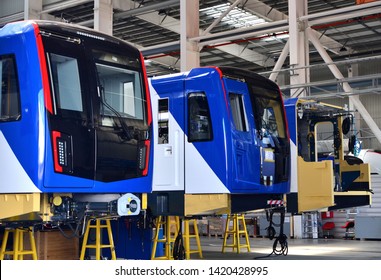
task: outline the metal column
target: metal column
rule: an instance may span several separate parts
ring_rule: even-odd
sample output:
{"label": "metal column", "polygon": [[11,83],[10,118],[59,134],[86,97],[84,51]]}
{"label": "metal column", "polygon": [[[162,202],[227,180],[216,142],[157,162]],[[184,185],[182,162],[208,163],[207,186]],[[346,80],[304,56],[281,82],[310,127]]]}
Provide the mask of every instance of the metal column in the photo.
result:
{"label": "metal column", "polygon": [[[289,0],[289,35],[290,62],[291,68],[295,67],[299,69],[291,70],[290,77],[290,85],[297,84],[304,84],[309,83],[309,68],[304,67],[309,65],[309,54],[308,41],[305,34],[305,27],[304,22],[298,21],[299,17],[307,14],[307,0]],[[291,89],[290,97],[301,97],[307,95],[304,88],[297,89]]]}
{"label": "metal column", "polygon": [[24,20],[39,19],[41,19],[40,14],[42,10],[42,0],[24,0]]}
{"label": "metal column", "polygon": [[198,47],[198,42],[188,40],[199,35],[199,0],[180,0],[180,23],[181,27],[180,40],[180,65],[181,71],[187,71],[193,68],[200,66],[200,55]]}
{"label": "metal column", "polygon": [[111,35],[113,34],[113,5],[111,0],[94,0],[94,29],[105,33]]}

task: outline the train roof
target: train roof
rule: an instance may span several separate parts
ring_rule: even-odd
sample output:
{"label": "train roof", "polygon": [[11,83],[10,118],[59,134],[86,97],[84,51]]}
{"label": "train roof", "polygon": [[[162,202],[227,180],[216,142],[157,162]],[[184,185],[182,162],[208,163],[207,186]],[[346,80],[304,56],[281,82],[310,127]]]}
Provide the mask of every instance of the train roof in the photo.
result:
{"label": "train roof", "polygon": [[114,43],[114,44],[123,45],[130,48],[132,52],[132,50],[137,50],[137,48],[126,42],[120,39],[96,30],[75,24],[52,21],[44,20],[27,20],[23,21],[12,22],[5,25],[0,29],[0,37],[3,37],[24,33],[35,29],[36,24],[41,31],[49,32],[53,34],[60,34],[64,33],[70,36],[79,37],[85,37],[91,40],[96,40]]}
{"label": "train roof", "polygon": [[248,70],[236,68],[237,67],[230,67],[224,66],[220,67],[214,66],[206,66],[204,67],[196,67],[189,71],[185,72],[165,75],[156,77],[152,77],[151,79],[154,83],[159,81],[162,82],[167,82],[186,79],[190,79],[196,77],[200,75],[215,74],[222,76],[240,80],[249,80],[255,83],[261,83],[262,86],[266,86],[275,89],[279,88],[277,84],[267,78]]}

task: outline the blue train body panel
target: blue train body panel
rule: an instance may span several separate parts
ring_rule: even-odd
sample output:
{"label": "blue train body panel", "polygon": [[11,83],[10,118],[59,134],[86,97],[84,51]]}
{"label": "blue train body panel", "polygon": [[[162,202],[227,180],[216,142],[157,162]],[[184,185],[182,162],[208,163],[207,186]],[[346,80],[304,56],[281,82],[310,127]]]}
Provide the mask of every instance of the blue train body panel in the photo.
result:
{"label": "blue train body panel", "polygon": [[297,136],[298,132],[297,125],[297,109],[296,107],[298,102],[298,98],[287,98],[284,103],[288,124],[290,139],[290,144],[291,164],[292,168],[291,169],[290,179],[291,185],[290,191],[296,193],[298,188],[297,189],[298,184],[297,179],[297,158],[298,154],[297,143]]}
{"label": "blue train body panel", "polygon": [[[0,31],[0,76],[2,86],[0,96],[0,193],[60,192],[97,193],[124,193],[129,192],[142,193],[151,191],[152,177],[152,153],[149,129],[151,121],[150,103],[143,60],[139,51],[119,40],[93,31],[69,25],[39,21],[26,21],[5,25]],[[128,104],[127,99],[133,97],[133,104]],[[119,82],[120,87],[111,88]],[[117,100],[112,95],[122,96]],[[139,89],[134,92],[130,89]]]}
{"label": "blue train body panel", "polygon": [[[26,23],[22,25],[7,25],[0,30],[1,43],[0,46],[0,53],[2,56],[6,55],[13,60],[15,66],[20,66],[13,69],[19,80],[19,87],[20,95],[24,96],[20,99],[21,113],[18,121],[4,122],[0,122],[0,136],[2,139],[1,151],[7,151],[7,157],[3,152],[1,161],[8,169],[1,169],[1,177],[8,179],[2,180],[1,186],[2,192],[35,192],[41,190],[43,186],[43,165],[38,162],[43,162],[45,155],[45,140],[44,133],[46,122],[45,111],[43,107],[44,102],[42,88],[42,79],[39,71],[35,70],[39,68],[39,61],[36,55],[37,51],[35,32],[33,26]],[[27,44],[28,48],[24,48]]]}
{"label": "blue train body panel", "polygon": [[[214,194],[218,193],[239,194],[283,194],[288,192],[290,187],[288,179],[289,171],[289,141],[281,96],[278,87],[267,79],[249,72],[228,68],[205,67],[193,69],[189,72],[150,79],[155,143],[154,162],[155,166],[153,191],[183,191],[187,194]],[[279,129],[272,132],[257,120],[264,112],[276,118],[274,125]]]}
{"label": "blue train body panel", "polygon": [[288,124],[290,136],[290,142],[291,140],[294,144],[295,145],[297,141],[296,140],[297,135],[296,134],[297,130],[296,119],[297,116],[296,115],[297,112],[296,107],[298,102],[298,98],[289,98],[284,101],[284,103]]}

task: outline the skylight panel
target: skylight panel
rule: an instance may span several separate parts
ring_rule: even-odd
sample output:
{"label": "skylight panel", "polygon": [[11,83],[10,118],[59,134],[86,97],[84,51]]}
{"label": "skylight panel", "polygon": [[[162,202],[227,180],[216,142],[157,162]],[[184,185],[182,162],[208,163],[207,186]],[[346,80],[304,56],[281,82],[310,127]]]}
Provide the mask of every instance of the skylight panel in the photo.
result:
{"label": "skylight panel", "polygon": [[[237,7],[234,8],[220,21],[231,26],[234,26],[235,28],[248,27],[267,22],[265,20],[249,12]],[[231,4],[230,3],[226,3],[206,8],[200,10],[200,13],[216,19],[220,18],[229,8]]]}

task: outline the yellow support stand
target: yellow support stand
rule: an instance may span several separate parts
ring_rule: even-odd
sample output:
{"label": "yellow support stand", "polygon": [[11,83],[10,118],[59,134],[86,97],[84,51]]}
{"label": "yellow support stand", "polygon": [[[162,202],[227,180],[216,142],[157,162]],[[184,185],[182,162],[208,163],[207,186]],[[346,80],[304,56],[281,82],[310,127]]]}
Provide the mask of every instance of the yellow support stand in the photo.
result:
{"label": "yellow support stand", "polygon": [[[184,220],[184,228],[185,226],[183,237],[184,237],[185,247],[185,255],[186,259],[190,259],[190,254],[194,253],[198,253],[199,254],[199,258],[203,258],[201,247],[200,239],[198,229],[197,222],[198,221],[194,219],[192,220],[186,220],[188,219]],[[190,238],[195,238],[196,240],[198,250],[191,250],[190,247]],[[189,229],[190,223],[193,223],[194,233],[195,234],[190,234],[190,230]]]}
{"label": "yellow support stand", "polygon": [[[234,250],[233,251],[237,250],[237,253],[240,253],[240,249],[243,248],[247,248],[247,251],[250,252],[250,247],[248,235],[245,221],[244,216],[243,214],[234,214],[232,215],[228,215],[226,222],[222,251],[223,254],[224,252],[226,247],[230,247]],[[246,243],[241,245],[240,240],[240,238],[242,234],[245,238]],[[231,244],[227,244],[227,240],[230,235],[232,235],[233,236]],[[240,223],[239,225],[240,220],[243,229],[240,229]],[[232,228],[230,228],[231,220],[232,222]]]}
{"label": "yellow support stand", "polygon": [[[177,216],[159,216],[156,220],[156,229],[155,236],[153,240],[153,246],[151,256],[151,260],[158,260],[156,259],[165,260],[173,260],[173,243],[174,243],[180,228],[179,217]],[[164,243],[165,247],[165,252],[163,256],[156,257],[156,252],[158,243]],[[163,230],[163,238],[159,238],[159,234],[161,227]],[[172,225],[176,225],[175,226],[174,232],[170,230]]]}
{"label": "yellow support stand", "polygon": [[[110,221],[109,219],[92,219],[88,220],[85,232],[81,251],[80,260],[84,260],[85,254],[87,248],[91,248],[96,250],[96,260],[101,260],[101,250],[105,248],[110,248],[111,252],[111,259],[116,260],[115,246],[114,245],[112,231]],[[107,229],[108,237],[110,244],[101,244],[101,229]],[[95,244],[87,245],[89,234],[91,229],[95,229],[96,233]],[[105,224],[100,223],[105,220]],[[95,225],[91,223],[95,221]]]}
{"label": "yellow support stand", "polygon": [[[22,228],[12,229],[6,228],[5,230],[1,248],[0,256],[0,260],[3,260],[5,255],[13,255],[13,260],[23,260],[23,255],[32,255],[33,260],[38,260],[37,256],[35,240],[33,230],[30,228]],[[29,233],[31,250],[24,250],[24,233]],[[7,242],[8,242],[9,233],[13,233],[13,251],[6,251]]]}

